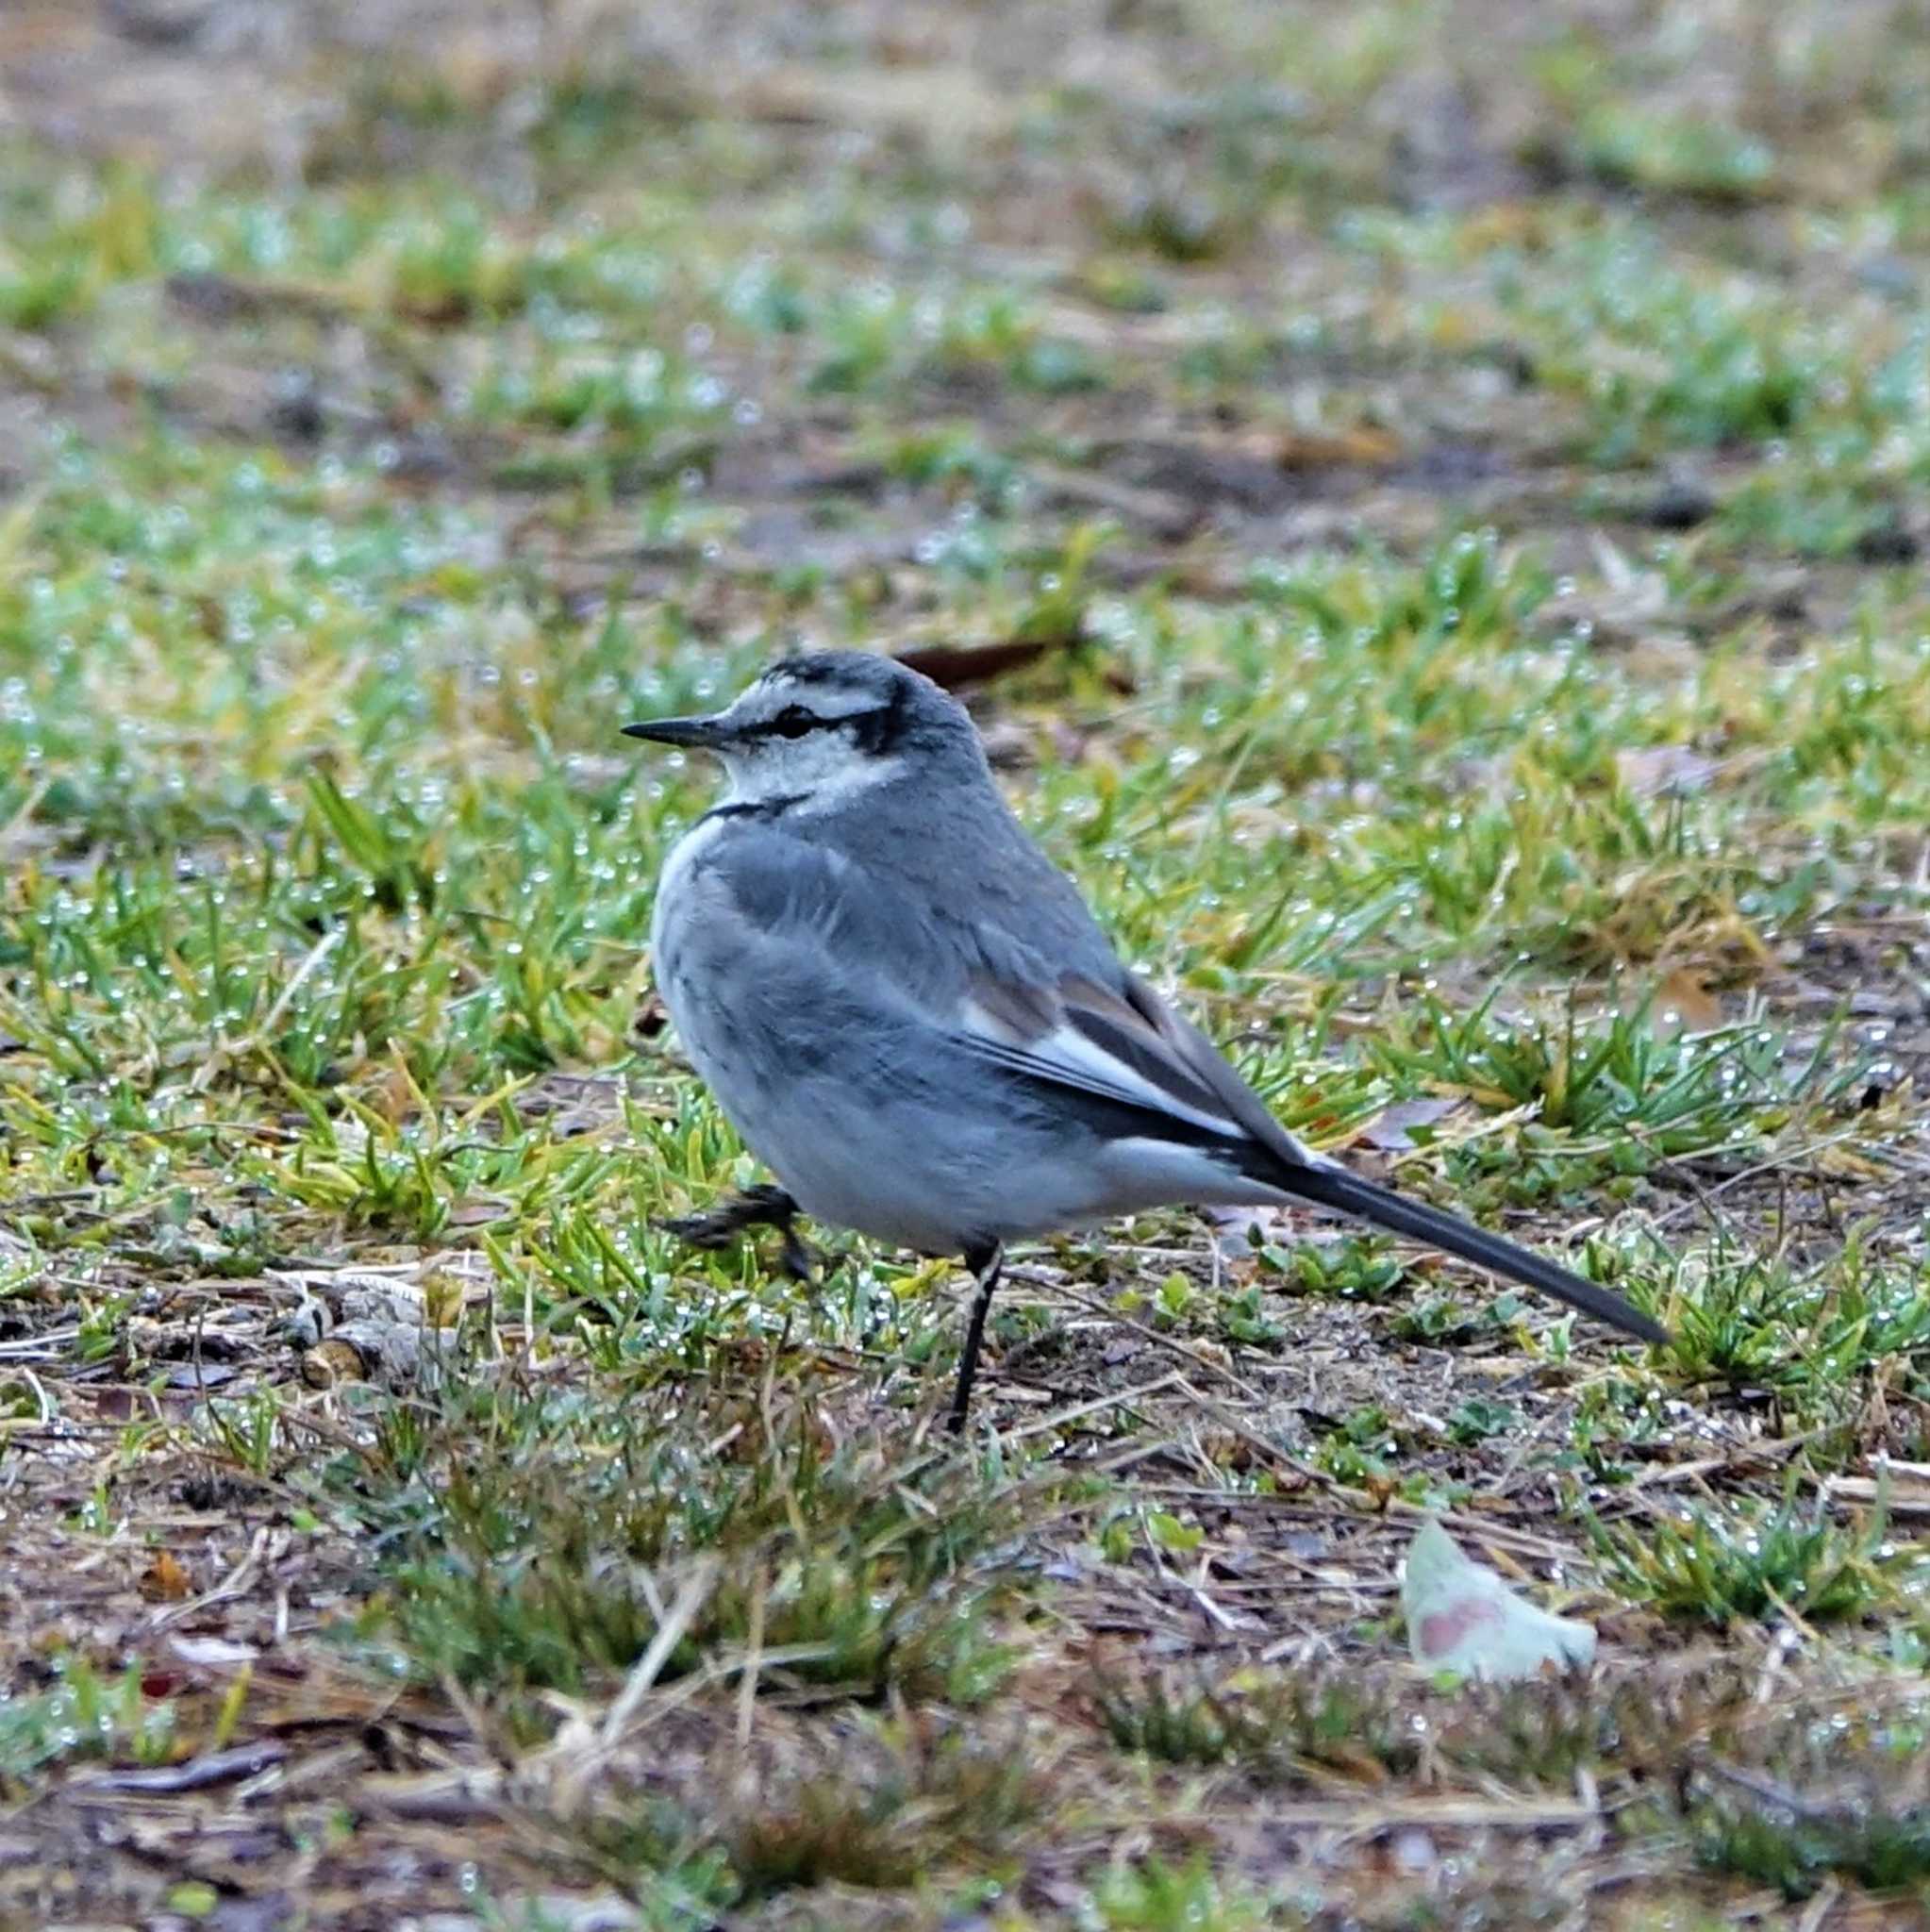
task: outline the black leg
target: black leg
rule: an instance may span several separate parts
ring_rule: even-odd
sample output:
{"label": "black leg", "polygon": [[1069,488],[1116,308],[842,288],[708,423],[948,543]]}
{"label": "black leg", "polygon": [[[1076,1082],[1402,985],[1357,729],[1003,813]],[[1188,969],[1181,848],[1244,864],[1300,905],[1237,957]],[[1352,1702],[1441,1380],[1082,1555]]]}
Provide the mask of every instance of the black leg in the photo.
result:
{"label": "black leg", "polygon": [[781,1224],[779,1262],[782,1272],[790,1279],[804,1283],[811,1283],[817,1271],[818,1257],[816,1251],[798,1235],[793,1224],[788,1221]]}
{"label": "black leg", "polygon": [[976,1287],[947,1424],[953,1434],[960,1433],[965,1424],[990,1304],[1002,1272],[1003,1249],[998,1241],[968,1248],[963,1260],[975,1278]]}
{"label": "black leg", "polygon": [[796,1232],[794,1223],[801,1209],[786,1190],[767,1183],[732,1197],[707,1213],[663,1220],[657,1225],[696,1247],[707,1250],[724,1247],[745,1230],[762,1225],[776,1228],[782,1236],[781,1263],[785,1272],[799,1280],[809,1280],[816,1261],[811,1250]]}

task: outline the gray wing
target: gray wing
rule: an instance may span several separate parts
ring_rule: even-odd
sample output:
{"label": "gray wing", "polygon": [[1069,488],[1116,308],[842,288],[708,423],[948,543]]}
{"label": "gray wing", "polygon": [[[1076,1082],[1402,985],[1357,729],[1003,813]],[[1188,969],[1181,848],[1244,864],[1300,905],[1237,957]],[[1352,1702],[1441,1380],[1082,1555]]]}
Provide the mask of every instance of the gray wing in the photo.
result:
{"label": "gray wing", "polygon": [[1016,1073],[1169,1119],[1182,1139],[1196,1139],[1201,1132],[1226,1141],[1254,1142],[1290,1166],[1318,1160],[1294,1140],[1198,1028],[1172,1010],[1137,976],[1121,970],[1118,987],[1099,985],[1078,974],[1063,974],[1044,986],[1021,986],[982,974],[970,987],[962,1034],[977,1052]]}
{"label": "gray wing", "polygon": [[1073,885],[1001,809],[1001,824],[955,824],[943,840],[902,840],[894,813],[832,841],[809,841],[774,826],[720,843],[712,864],[725,871],[730,895],[751,924],[840,963],[886,1016],[915,1005],[923,1021],[982,1061],[1058,1091],[1073,1114],[1081,1094],[1170,1122],[1178,1139],[1256,1142],[1284,1163],[1302,1166],[1317,1159],[1291,1138],[1198,1028],[1175,1013],[1122,963]]}

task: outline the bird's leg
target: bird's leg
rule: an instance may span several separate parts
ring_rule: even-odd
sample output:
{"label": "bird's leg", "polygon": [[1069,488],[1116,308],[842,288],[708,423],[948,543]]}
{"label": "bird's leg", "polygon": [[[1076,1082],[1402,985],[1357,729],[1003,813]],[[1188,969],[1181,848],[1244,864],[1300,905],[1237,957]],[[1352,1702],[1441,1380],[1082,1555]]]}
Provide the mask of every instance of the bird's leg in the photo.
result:
{"label": "bird's leg", "polygon": [[740,1192],[706,1213],[662,1220],[658,1226],[699,1249],[712,1250],[727,1246],[736,1236],[752,1227],[772,1226],[781,1234],[780,1263],[785,1273],[797,1280],[809,1281],[817,1261],[814,1253],[796,1232],[795,1222],[800,1210],[795,1200],[781,1187],[764,1184]]}
{"label": "bird's leg", "polygon": [[1003,1246],[996,1241],[967,1249],[963,1260],[974,1277],[976,1286],[947,1424],[953,1434],[960,1433],[965,1424],[990,1304],[1002,1273]]}

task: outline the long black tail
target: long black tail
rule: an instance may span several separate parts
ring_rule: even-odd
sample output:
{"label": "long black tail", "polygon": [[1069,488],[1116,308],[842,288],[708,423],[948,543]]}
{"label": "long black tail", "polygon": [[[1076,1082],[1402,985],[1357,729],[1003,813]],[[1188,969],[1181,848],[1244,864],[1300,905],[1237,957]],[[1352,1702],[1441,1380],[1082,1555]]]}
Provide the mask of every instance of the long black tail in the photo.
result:
{"label": "long black tail", "polygon": [[1521,1283],[1544,1291],[1629,1335],[1655,1344],[1667,1345],[1672,1339],[1665,1327],[1618,1295],[1507,1240],[1334,1166],[1272,1163],[1267,1176],[1310,1201],[1357,1218],[1393,1233],[1410,1237]]}

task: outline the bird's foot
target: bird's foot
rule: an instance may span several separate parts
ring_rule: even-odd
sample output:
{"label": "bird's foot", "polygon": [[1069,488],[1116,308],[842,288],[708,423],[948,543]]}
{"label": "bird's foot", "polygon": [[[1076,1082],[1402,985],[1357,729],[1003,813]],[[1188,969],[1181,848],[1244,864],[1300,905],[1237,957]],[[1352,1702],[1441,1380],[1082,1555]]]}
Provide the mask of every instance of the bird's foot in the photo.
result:
{"label": "bird's foot", "polygon": [[818,1259],[813,1250],[796,1232],[795,1222],[800,1211],[794,1199],[783,1189],[767,1183],[734,1195],[715,1208],[700,1214],[663,1219],[657,1225],[700,1250],[713,1251],[729,1246],[738,1236],[754,1227],[768,1226],[777,1229],[781,1235],[780,1266],[789,1276],[801,1281],[811,1280]]}

